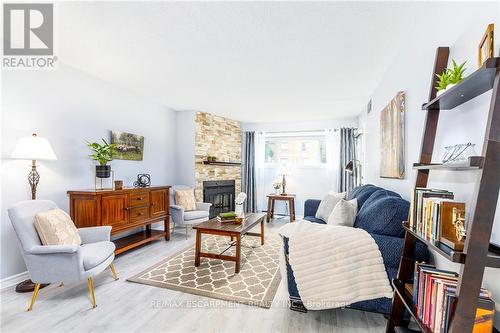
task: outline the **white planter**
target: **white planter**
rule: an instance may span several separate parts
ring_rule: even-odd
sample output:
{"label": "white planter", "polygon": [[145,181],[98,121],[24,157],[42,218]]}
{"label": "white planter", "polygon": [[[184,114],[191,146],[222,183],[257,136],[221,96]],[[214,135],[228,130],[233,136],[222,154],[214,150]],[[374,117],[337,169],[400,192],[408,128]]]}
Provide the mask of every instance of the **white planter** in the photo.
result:
{"label": "white planter", "polygon": [[436,96],[439,96],[450,89],[456,85],[457,84],[450,84],[448,85],[447,85],[446,89],[442,90],[439,90],[436,94]]}

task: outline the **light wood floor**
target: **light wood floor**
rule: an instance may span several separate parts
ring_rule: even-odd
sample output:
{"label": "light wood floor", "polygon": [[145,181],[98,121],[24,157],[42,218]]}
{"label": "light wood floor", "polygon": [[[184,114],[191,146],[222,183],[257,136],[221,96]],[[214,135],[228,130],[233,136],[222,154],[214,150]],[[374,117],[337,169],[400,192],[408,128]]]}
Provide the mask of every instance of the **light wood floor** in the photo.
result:
{"label": "light wood floor", "polygon": [[[347,332],[351,333],[364,332],[373,333],[384,332],[386,320],[381,315],[346,309],[315,311],[304,313],[293,312],[288,309],[287,293],[282,283],[279,288],[272,307],[268,309],[236,304],[156,287],[127,282],[126,278],[130,277],[166,257],[194,243],[194,231],[186,241],[183,230],[178,229],[172,236],[170,242],[158,241],[116,257],[115,264],[121,280],[114,281],[108,269],[93,280],[98,304],[97,309],[91,309],[86,283],[61,286],[51,285],[41,290],[32,312],[25,312],[32,294],[16,294],[13,287],[1,291],[1,332],[7,332],[256,332]],[[289,222],[285,219],[277,219],[266,225],[269,236],[282,225]]]}

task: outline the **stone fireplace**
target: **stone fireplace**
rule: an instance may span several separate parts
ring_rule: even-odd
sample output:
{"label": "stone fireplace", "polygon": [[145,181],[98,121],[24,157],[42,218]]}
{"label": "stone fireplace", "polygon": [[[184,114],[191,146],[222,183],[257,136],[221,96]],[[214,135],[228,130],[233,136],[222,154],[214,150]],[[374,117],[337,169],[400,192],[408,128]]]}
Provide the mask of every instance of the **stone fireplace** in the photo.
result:
{"label": "stone fireplace", "polygon": [[[234,199],[236,194],[241,192],[241,166],[237,164],[231,165],[203,164],[207,160],[207,156],[215,156],[219,162],[241,162],[241,153],[242,133],[240,123],[237,121],[207,113],[201,112],[197,112],[195,118],[195,126],[196,130],[195,141],[195,193],[197,200],[201,201],[205,199],[204,185],[217,183],[224,184],[228,181],[232,182],[232,195],[230,200],[232,207],[226,204],[229,197],[225,195],[223,196],[222,203],[218,201],[221,197],[214,198],[219,206],[222,204],[224,211],[234,210]],[[221,190],[227,190],[226,186]]]}
{"label": "stone fireplace", "polygon": [[210,218],[216,217],[219,214],[225,212],[234,211],[235,207],[235,180],[220,180],[218,181],[203,181],[203,202],[213,203],[210,209]]}

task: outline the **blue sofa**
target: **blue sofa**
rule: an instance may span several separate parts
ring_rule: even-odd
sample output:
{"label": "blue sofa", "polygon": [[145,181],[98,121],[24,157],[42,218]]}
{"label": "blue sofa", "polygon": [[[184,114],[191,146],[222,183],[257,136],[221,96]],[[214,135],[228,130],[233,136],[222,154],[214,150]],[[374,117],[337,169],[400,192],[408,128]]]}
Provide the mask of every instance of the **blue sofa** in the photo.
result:
{"label": "blue sofa", "polygon": [[[348,195],[347,200],[356,198],[358,202],[358,211],[355,222],[354,227],[366,230],[373,238],[378,246],[383,258],[385,267],[390,280],[396,278],[403,247],[403,242],[405,233],[401,222],[407,220],[410,204],[397,193],[369,184],[354,188]],[[286,260],[288,289],[291,302],[291,310],[306,311],[300,299],[292,269],[288,262],[288,239],[284,238],[284,246]],[[385,314],[389,314],[392,300],[387,298],[380,298],[372,300],[364,301],[351,304],[349,308]],[[326,222],[315,217],[320,201],[310,199],[305,201],[304,214],[304,219],[316,223],[325,224]],[[428,260],[429,253],[425,245],[417,242],[416,255],[417,260]]]}

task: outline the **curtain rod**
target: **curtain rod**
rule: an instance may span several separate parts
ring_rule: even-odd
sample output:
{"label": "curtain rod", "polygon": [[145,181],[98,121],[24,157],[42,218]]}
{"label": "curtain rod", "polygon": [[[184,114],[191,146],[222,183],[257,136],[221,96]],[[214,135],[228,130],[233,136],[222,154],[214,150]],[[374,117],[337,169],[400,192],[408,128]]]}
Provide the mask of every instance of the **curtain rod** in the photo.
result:
{"label": "curtain rod", "polygon": [[[274,134],[281,133],[298,133],[309,132],[307,133],[314,132],[323,132],[326,130],[322,129],[317,129],[313,130],[297,130],[279,131],[259,131],[257,132]],[[334,128],[333,130],[336,132],[340,130],[340,128]],[[352,129],[357,130],[359,129],[356,127],[351,127]]]}

